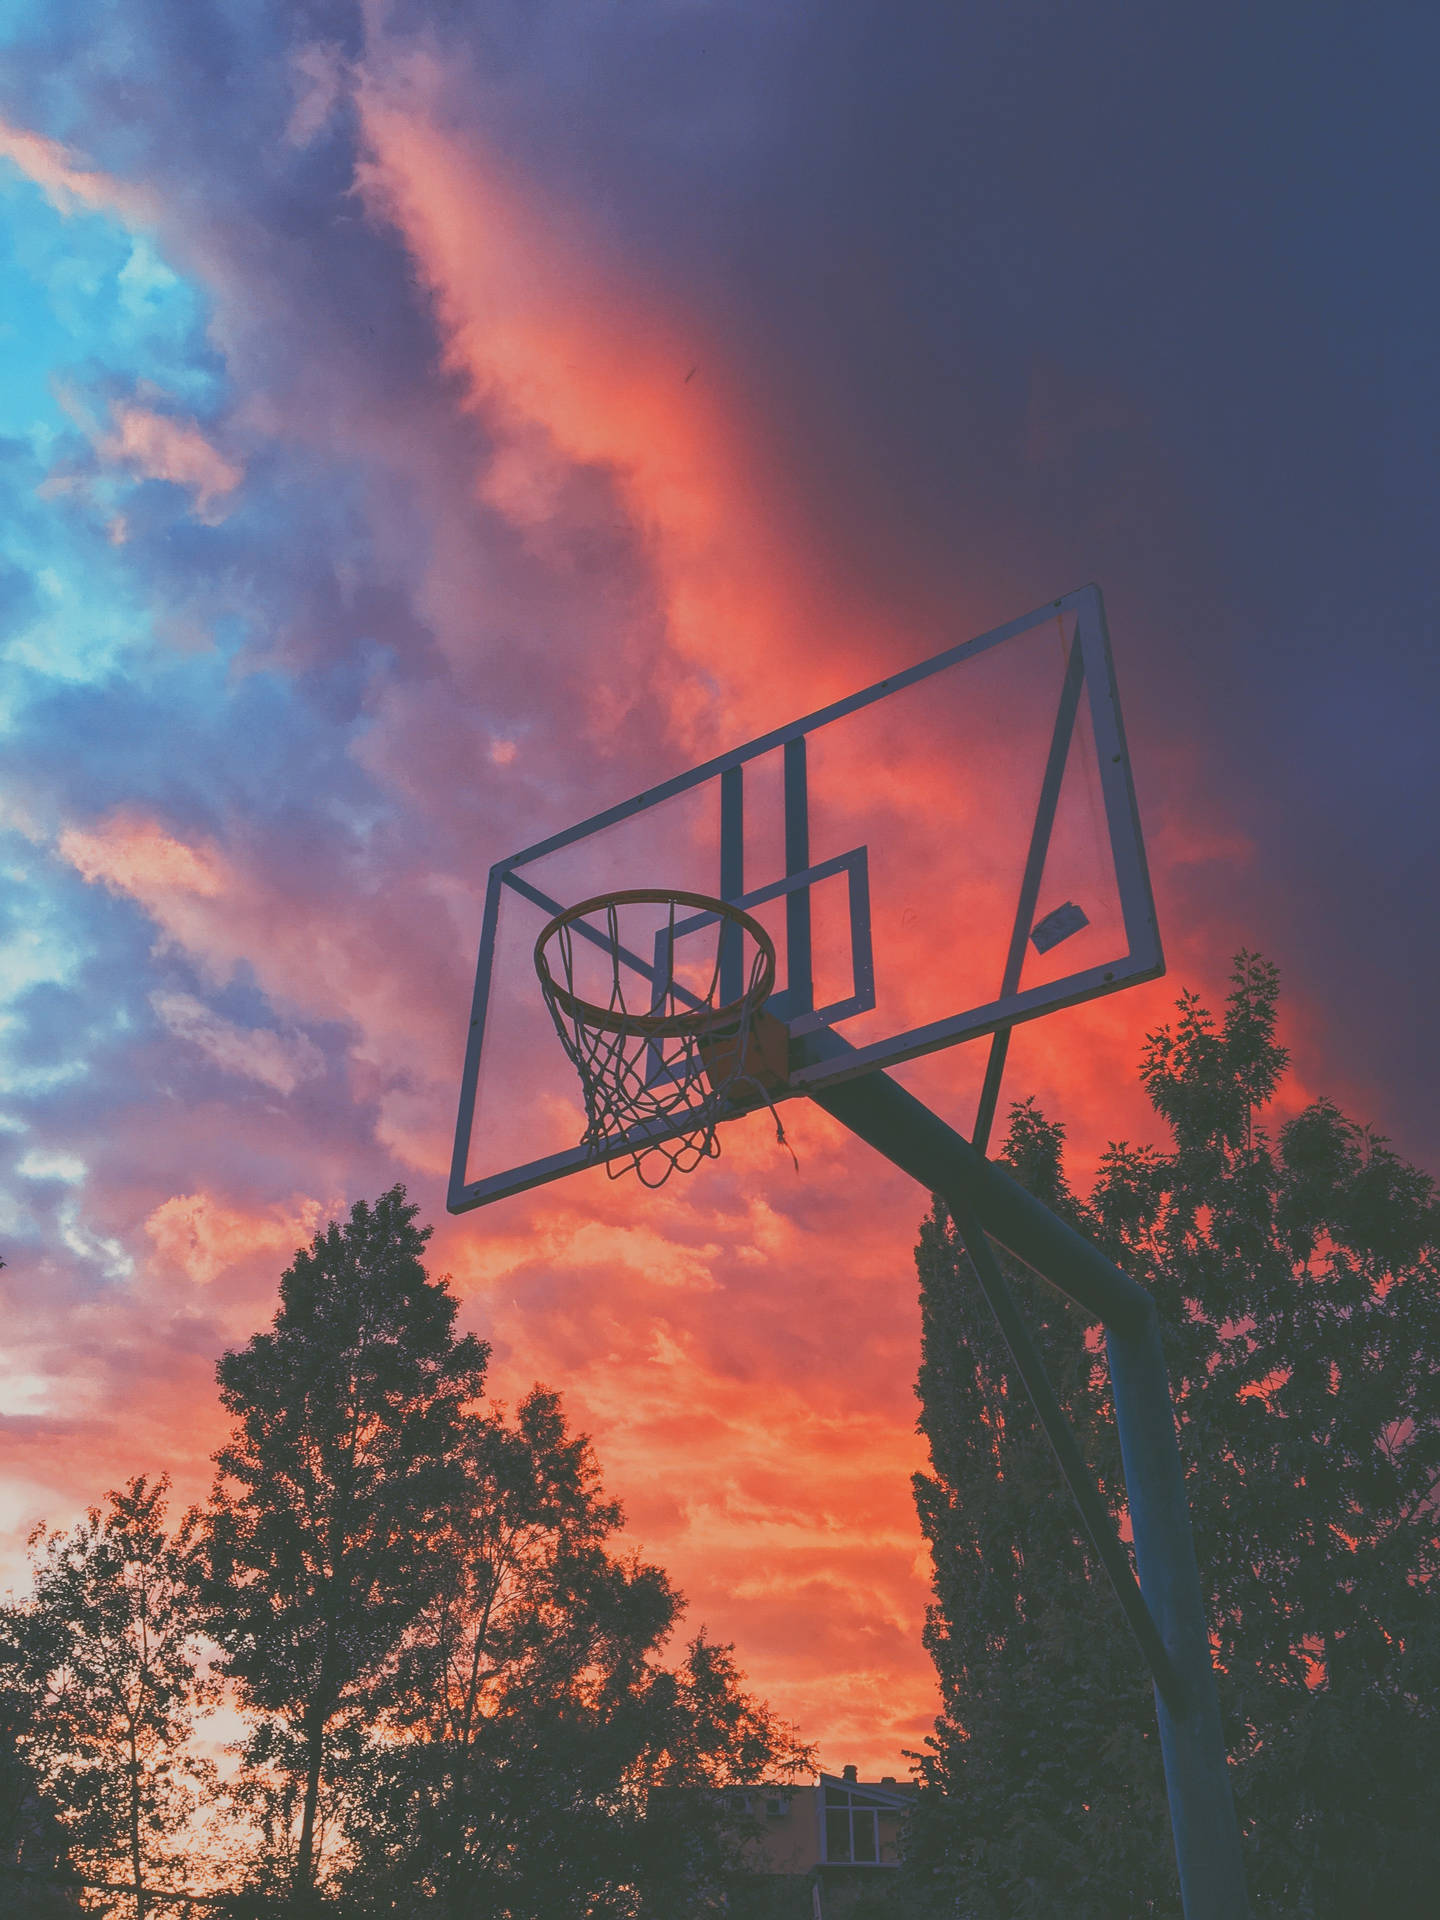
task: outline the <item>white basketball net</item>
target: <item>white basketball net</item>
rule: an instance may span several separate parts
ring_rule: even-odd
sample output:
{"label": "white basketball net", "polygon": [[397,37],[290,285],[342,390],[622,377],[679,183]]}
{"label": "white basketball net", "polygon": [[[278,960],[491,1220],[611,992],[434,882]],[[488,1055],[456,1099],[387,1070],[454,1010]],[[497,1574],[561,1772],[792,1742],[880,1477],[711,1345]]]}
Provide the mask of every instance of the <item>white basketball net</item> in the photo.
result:
{"label": "white basketball net", "polygon": [[[747,939],[752,949],[744,993],[726,1006],[718,1006],[723,939],[717,940],[713,967],[702,991],[677,981],[674,974],[676,900],[669,901],[665,967],[648,981],[624,958],[617,904],[599,903],[581,916],[587,945],[609,951],[609,992],[606,1002],[583,999],[577,990],[575,961],[578,920],[552,922],[537,949],[537,971],[558,1036],[581,1078],[587,1124],[580,1143],[593,1160],[603,1160],[612,1179],[633,1170],[647,1187],[659,1187],[675,1172],[686,1173],[720,1152],[715,1130],[720,1120],[762,1102],[775,1112],[770,1091],[745,1068],[756,1015],[773,982],[773,957],[755,942],[743,921],[733,926],[733,937]],[[642,1008],[627,1003],[625,975],[648,996]],[[777,1138],[789,1147],[777,1115]],[[586,991],[595,993],[594,979],[587,975]]]}

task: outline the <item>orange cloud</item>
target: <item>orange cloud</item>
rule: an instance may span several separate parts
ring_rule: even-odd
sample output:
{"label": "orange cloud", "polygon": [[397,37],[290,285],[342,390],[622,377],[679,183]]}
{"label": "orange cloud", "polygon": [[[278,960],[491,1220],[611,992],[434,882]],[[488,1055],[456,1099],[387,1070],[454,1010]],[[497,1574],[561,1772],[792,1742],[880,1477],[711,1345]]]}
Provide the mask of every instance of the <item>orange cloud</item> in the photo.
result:
{"label": "orange cloud", "polygon": [[266,1257],[283,1271],[295,1249],[309,1240],[321,1224],[319,1203],[298,1197],[289,1207],[257,1212],[237,1208],[206,1192],[171,1197],[153,1210],[143,1223],[158,1260],[180,1272],[195,1285],[208,1285],[233,1266]]}
{"label": "orange cloud", "polygon": [[678,735],[715,743],[844,691],[876,647],[893,656],[898,637],[854,600],[841,597],[797,531],[798,505],[787,494],[761,424],[748,418],[745,381],[721,337],[693,314],[665,311],[650,290],[641,295],[576,214],[518,180],[493,153],[442,125],[443,75],[424,57],[364,80],[358,94],[370,156],[358,175],[369,206],[399,229],[434,300],[449,365],[460,375],[496,444],[476,487],[480,498],[533,538],[562,515],[571,476],[596,469],[608,475],[654,569],[672,656],[665,695]]}
{"label": "orange cloud", "polygon": [[650,1194],[595,1172],[481,1215],[440,1223],[435,1256],[453,1272],[470,1321],[495,1342],[494,1388],[509,1397],[538,1377],[562,1388],[573,1419],[594,1436],[610,1487],[623,1498],[635,1543],[668,1566],[691,1601],[693,1619],[738,1642],[750,1680],[839,1760],[893,1773],[935,1713],[933,1677],[920,1642],[929,1570],[915,1520],[908,1477],[923,1461],[911,1395],[919,1327],[909,1250],[923,1197],[899,1175],[867,1156],[820,1110],[795,1102],[787,1111],[803,1169],[798,1179],[762,1115],[727,1129],[723,1159]]}

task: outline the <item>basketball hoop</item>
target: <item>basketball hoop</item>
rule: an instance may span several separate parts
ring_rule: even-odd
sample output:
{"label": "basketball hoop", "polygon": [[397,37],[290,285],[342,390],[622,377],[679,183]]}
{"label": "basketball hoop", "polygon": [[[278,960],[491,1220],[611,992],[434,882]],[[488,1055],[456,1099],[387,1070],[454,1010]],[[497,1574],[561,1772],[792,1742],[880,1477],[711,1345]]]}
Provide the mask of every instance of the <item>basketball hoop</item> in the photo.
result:
{"label": "basketball hoop", "polygon": [[[788,1033],[783,1023],[763,1010],[776,978],[776,949],[766,929],[746,912],[716,897],[679,891],[642,889],[597,895],[553,917],[541,931],[534,949],[535,968],[559,1038],[581,1079],[587,1122],[581,1144],[592,1160],[603,1159],[611,1178],[632,1169],[652,1188],[720,1153],[715,1131],[720,1121],[761,1103],[771,1107],[788,1074]],[[621,908],[660,909],[653,967],[627,951],[622,939]],[[691,934],[714,923],[718,927],[713,963],[686,981],[676,977],[676,936]],[[597,951],[609,984],[605,1002],[583,997],[576,989],[577,942]],[[641,1008],[627,1004],[625,975],[637,985],[648,983],[648,1004]],[[745,981],[741,994],[719,1005],[722,973]],[[776,1115],[777,1138],[789,1146]],[[677,909],[687,910],[677,929]]]}

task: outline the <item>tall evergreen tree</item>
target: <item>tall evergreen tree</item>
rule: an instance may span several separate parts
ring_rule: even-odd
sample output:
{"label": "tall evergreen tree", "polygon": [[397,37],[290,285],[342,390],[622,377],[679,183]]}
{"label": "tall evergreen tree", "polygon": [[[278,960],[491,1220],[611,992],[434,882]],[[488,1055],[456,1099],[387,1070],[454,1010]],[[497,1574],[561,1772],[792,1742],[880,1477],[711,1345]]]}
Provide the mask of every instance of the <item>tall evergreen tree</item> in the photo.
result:
{"label": "tall evergreen tree", "polygon": [[205,1539],[211,1630],[223,1650],[223,1668],[254,1721],[241,1790],[251,1792],[266,1839],[270,1879],[287,1884],[302,1908],[316,1885],[324,1810],[339,1762],[359,1738],[370,1687],[432,1598],[440,1564],[432,1546],[454,1506],[472,1407],[482,1392],[488,1349],[472,1336],[455,1335],[456,1302],[443,1282],[428,1279],[421,1257],[428,1234],[398,1186],[317,1235],[283,1276],[272,1329],[222,1357],[217,1369],[222,1402],[237,1424],[220,1452]]}
{"label": "tall evergreen tree", "polygon": [[[1432,1182],[1322,1099],[1271,1132],[1259,1122],[1288,1065],[1275,1036],[1278,979],[1268,963],[1242,954],[1222,1023],[1186,994],[1174,1024],[1149,1037],[1141,1075],[1173,1139],[1169,1151],[1113,1145],[1084,1205],[1066,1190],[1062,1131],[1027,1104],[1013,1111],[1005,1155],[1019,1178],[1093,1237],[1154,1296],[1162,1319],[1257,1913],[1339,1920],[1377,1912],[1402,1920],[1431,1912],[1440,1860],[1440,1637],[1436,1500],[1440,1479],[1440,1223]],[[919,1389],[933,1472],[917,1479],[917,1498],[936,1567],[929,1635],[944,1698],[911,1845],[912,1892],[947,1912],[976,1916],[1177,1914],[1148,1686],[1107,1591],[1076,1545],[1069,1510],[943,1212],[937,1208],[920,1239],[925,1348]],[[1016,1272],[1058,1388],[1119,1517],[1123,1501],[1100,1342],[1047,1288]]]}
{"label": "tall evergreen tree", "polygon": [[8,1609],[3,1636],[20,1799],[13,1816],[57,1865],[56,1824],[74,1863],[88,1876],[129,1885],[136,1920],[153,1910],[149,1894],[178,1876],[209,1784],[209,1771],[190,1748],[194,1715],[214,1694],[203,1676],[199,1613],[193,1591],[193,1515],[171,1536],[165,1528],[167,1481],[139,1477],[68,1533],[37,1531],[30,1539],[35,1562],[32,1596],[22,1607]]}

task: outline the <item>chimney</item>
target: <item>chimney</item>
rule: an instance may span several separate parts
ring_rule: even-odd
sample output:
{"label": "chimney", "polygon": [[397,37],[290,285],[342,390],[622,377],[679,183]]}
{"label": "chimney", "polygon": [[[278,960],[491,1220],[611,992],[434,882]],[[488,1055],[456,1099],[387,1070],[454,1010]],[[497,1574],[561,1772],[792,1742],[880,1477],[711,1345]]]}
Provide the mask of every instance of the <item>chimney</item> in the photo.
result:
{"label": "chimney", "polygon": [[883,1776],[879,1784],[883,1787],[887,1787],[894,1788],[897,1784],[896,1776]]}
{"label": "chimney", "polygon": [[846,1764],[842,1770],[842,1776],[845,1782],[853,1784],[858,1783],[858,1770],[855,1764]]}

